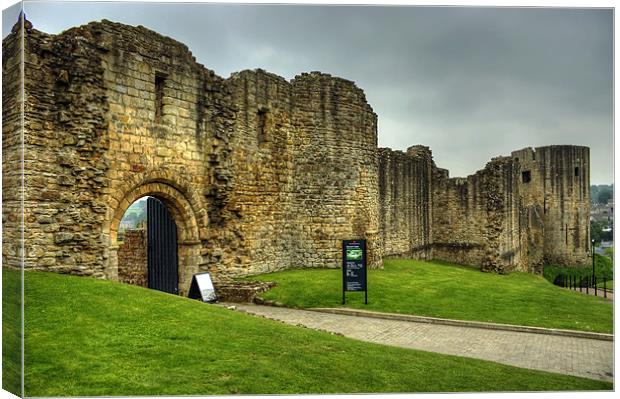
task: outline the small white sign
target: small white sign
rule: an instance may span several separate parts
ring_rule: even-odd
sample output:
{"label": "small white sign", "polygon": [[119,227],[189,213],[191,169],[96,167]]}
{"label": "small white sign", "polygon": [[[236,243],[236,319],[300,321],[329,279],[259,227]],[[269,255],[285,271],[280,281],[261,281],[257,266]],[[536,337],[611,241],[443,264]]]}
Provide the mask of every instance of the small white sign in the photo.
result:
{"label": "small white sign", "polygon": [[203,302],[214,302],[217,298],[213,284],[209,272],[202,273],[196,274],[193,277],[190,289],[190,297],[192,298],[199,299],[196,294],[199,292]]}

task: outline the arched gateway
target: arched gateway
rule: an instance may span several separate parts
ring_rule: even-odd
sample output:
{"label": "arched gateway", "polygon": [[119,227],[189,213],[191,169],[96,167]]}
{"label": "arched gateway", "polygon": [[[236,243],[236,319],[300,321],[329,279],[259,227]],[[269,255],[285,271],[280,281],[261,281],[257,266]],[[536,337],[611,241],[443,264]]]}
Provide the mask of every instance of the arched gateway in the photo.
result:
{"label": "arched gateway", "polygon": [[118,202],[118,206],[111,212],[109,225],[104,226],[104,236],[109,237],[109,255],[107,259],[106,272],[107,278],[118,279],[118,246],[117,241],[119,225],[124,213],[131,204],[138,199],[147,196],[154,197],[164,205],[176,225],[176,236],[178,272],[178,292],[183,295],[188,292],[191,276],[199,271],[198,267],[201,263],[200,258],[200,245],[199,232],[194,208],[184,193],[178,188],[183,186],[165,180],[161,177],[151,177],[148,182],[131,187]]}

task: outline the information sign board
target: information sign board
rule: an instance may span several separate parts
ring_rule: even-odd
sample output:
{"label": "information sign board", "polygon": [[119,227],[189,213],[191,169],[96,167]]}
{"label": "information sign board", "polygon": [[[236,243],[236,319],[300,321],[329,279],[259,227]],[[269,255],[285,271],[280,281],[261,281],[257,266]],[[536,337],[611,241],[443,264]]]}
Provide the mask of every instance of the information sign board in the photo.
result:
{"label": "information sign board", "polygon": [[200,299],[204,302],[213,302],[217,300],[217,298],[213,284],[209,272],[199,273],[193,275],[189,293],[189,298],[196,299]]}
{"label": "information sign board", "polygon": [[358,240],[344,240],[342,246],[343,278],[343,298],[342,303],[345,304],[345,292],[365,291],[365,303],[367,303],[367,271],[366,248],[366,240],[360,239]]}

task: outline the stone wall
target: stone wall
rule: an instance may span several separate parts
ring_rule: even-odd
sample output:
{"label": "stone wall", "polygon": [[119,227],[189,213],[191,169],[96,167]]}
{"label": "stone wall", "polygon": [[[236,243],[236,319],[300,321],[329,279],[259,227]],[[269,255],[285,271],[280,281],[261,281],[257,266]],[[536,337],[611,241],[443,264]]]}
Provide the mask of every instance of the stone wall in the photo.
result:
{"label": "stone wall", "polygon": [[[558,145],[516,151],[511,154],[519,168],[514,179],[518,182],[518,190],[521,202],[533,212],[531,219],[535,219],[544,226],[544,238],[538,245],[543,248],[542,255],[545,264],[587,264],[590,245],[589,219],[590,213],[590,160],[589,147]],[[526,183],[522,177],[530,171],[530,181]]]}
{"label": "stone wall", "polygon": [[370,267],[381,266],[382,250],[379,239],[378,196],[377,117],[366,101],[363,91],[356,87],[352,82],[325,74],[314,72],[297,76],[292,82],[295,101],[295,124],[297,128],[293,140],[295,151],[293,182],[295,188],[294,211],[297,215],[296,222],[298,227],[296,244],[292,249],[297,256],[294,263],[301,266],[322,267],[339,267],[341,263],[341,239],[363,238],[368,240],[368,263]]}
{"label": "stone wall", "polygon": [[480,266],[483,271],[508,272],[522,269],[519,244],[515,240],[518,236],[528,232],[518,231],[518,205],[515,201],[515,194],[513,181],[514,167],[511,157],[498,157],[489,162],[484,169],[466,178],[448,178],[447,172],[438,174],[434,194],[434,206],[436,210],[434,224],[434,258],[451,261],[456,259],[465,264]]}
{"label": "stone wall", "polygon": [[[235,272],[244,273],[251,264],[251,273],[272,271],[292,267],[340,267],[342,237],[367,238],[374,243],[377,232],[376,189],[376,116],[366,102],[363,92],[351,82],[315,72],[298,76],[291,82],[261,70],[237,72],[227,80],[238,112],[232,143],[234,186],[232,197],[239,215],[234,228],[243,244],[237,247],[240,269]],[[368,254],[371,267],[379,266],[381,261],[380,247],[375,245]]]}
{"label": "stone wall", "polygon": [[146,230],[142,229],[136,230],[126,230],[123,234],[123,241],[118,250],[118,281],[125,283],[144,287],[148,287],[148,272],[147,239]]}
{"label": "stone wall", "polygon": [[21,233],[23,224],[21,199],[23,194],[22,169],[23,149],[22,151],[23,133],[21,120],[23,101],[21,94],[21,83],[23,79],[21,72],[21,53],[19,25],[15,25],[12,32],[3,41],[2,49],[3,59],[2,70],[3,74],[2,87],[2,98],[3,102],[2,117],[2,181],[3,185],[2,196],[2,264],[9,267],[20,268],[22,256],[21,249],[22,244]]}
{"label": "stone wall", "polygon": [[[24,184],[16,186],[24,189],[25,250],[23,259],[25,267],[104,277],[102,265],[105,247],[100,243],[102,214],[106,211],[98,196],[103,192],[102,170],[107,167],[101,156],[105,145],[103,115],[106,109],[99,82],[94,78],[101,69],[97,63],[85,57],[94,49],[70,35],[53,42],[49,40],[49,36],[35,30],[26,21],[24,47],[24,132],[22,140],[24,163]],[[15,30],[3,43],[14,41],[22,32]],[[9,149],[2,148],[9,160],[16,154]],[[72,69],[72,77],[67,76],[67,69]],[[4,103],[3,113],[11,106]],[[78,62],[81,53],[85,58]]]}
{"label": "stone wall", "polygon": [[[119,279],[119,248],[116,240],[121,217],[132,202],[146,195],[155,196],[166,205],[178,227],[179,291],[186,294],[192,274],[208,270],[217,279],[296,267],[340,267],[342,239],[367,238],[370,267],[380,267],[383,255],[434,258],[479,265],[494,271],[535,270],[544,261],[580,263],[588,248],[588,152],[582,147],[546,147],[493,160],[483,170],[464,179],[453,179],[435,166],[429,149],[421,146],[410,147],[406,153],[377,148],[377,118],[360,88],[350,81],[318,72],[302,73],[290,81],[261,70],[237,72],[225,80],[195,61],[187,46],[140,26],[134,27],[103,20],[74,28],[57,35],[44,34],[25,23],[24,138],[19,135],[19,26],[3,42],[4,109],[3,116],[4,241],[3,262],[16,267],[20,259],[15,243],[19,236],[19,197],[24,189],[26,245],[24,259],[27,268]],[[25,185],[20,184],[20,144],[24,143]],[[520,181],[526,168],[530,173],[530,183]],[[537,160],[526,160],[528,152],[540,154]]]}
{"label": "stone wall", "polygon": [[[2,50],[2,99],[3,105],[2,114],[2,264],[4,268],[21,268],[23,258],[23,244],[22,233],[24,224],[22,200],[24,192],[23,167],[23,140],[22,117],[24,103],[21,89],[22,75],[22,52],[19,22],[3,41]],[[24,317],[23,288],[26,284],[25,275],[14,271],[2,270],[2,345],[3,349],[2,360],[2,388],[18,396],[23,396],[21,387],[22,379],[24,345],[21,322]]]}
{"label": "stone wall", "polygon": [[[369,238],[370,266],[380,266],[382,253],[378,242],[376,117],[361,91],[352,82],[318,73],[302,74],[290,82],[263,71],[243,71],[225,80],[197,63],[185,45],[144,28],[103,21],[70,29],[58,35],[47,35],[29,26],[25,29],[28,106],[25,115],[28,135],[25,140],[31,186],[26,186],[30,209],[28,231],[34,235],[28,241],[26,267],[117,279],[119,250],[116,240],[121,217],[132,202],[145,195],[155,196],[166,204],[179,227],[179,273],[181,292],[188,290],[191,275],[204,270],[222,276],[257,273],[291,267],[339,267],[341,239]],[[17,33],[4,40],[8,46]],[[5,76],[12,74],[6,65]]]}
{"label": "stone wall", "polygon": [[379,203],[380,225],[385,256],[401,256],[426,259],[430,259],[432,255],[431,249],[433,209],[432,175],[435,168],[431,152],[427,147],[417,146],[408,148],[406,153],[385,148],[379,148]]}
{"label": "stone wall", "polygon": [[238,217],[234,222],[233,230],[238,234],[239,243],[235,255],[239,260],[233,273],[248,273],[250,268],[256,272],[260,272],[283,269],[289,261],[290,247],[294,245],[295,215],[291,207],[293,203],[292,171],[295,154],[291,140],[292,130],[292,91],[289,83],[284,79],[260,70],[240,72],[232,75],[226,82],[238,111],[235,121],[235,134],[232,139],[234,180],[233,197]]}
{"label": "stone wall", "polygon": [[[587,265],[589,235],[589,151],[587,147],[569,146],[552,146],[533,149],[528,148],[513,152],[510,156],[494,158],[481,170],[465,178],[450,178],[447,170],[435,167],[430,152],[422,147],[412,147],[405,153],[380,148],[380,197],[381,225],[386,255],[402,255],[420,258],[419,248],[427,248],[424,257],[477,266],[483,270],[504,273],[516,271],[542,272],[543,264]],[[426,232],[423,227],[426,219],[430,220],[430,229]]]}

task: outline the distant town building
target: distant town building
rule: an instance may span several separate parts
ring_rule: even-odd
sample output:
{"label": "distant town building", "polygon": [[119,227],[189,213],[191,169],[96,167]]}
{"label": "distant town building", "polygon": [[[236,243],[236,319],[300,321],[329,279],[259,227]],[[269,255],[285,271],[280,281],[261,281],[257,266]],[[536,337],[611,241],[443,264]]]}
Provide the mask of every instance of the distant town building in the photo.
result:
{"label": "distant town building", "polygon": [[594,222],[609,222],[610,227],[613,222],[614,202],[612,199],[605,204],[592,204],[591,209],[590,220]]}

